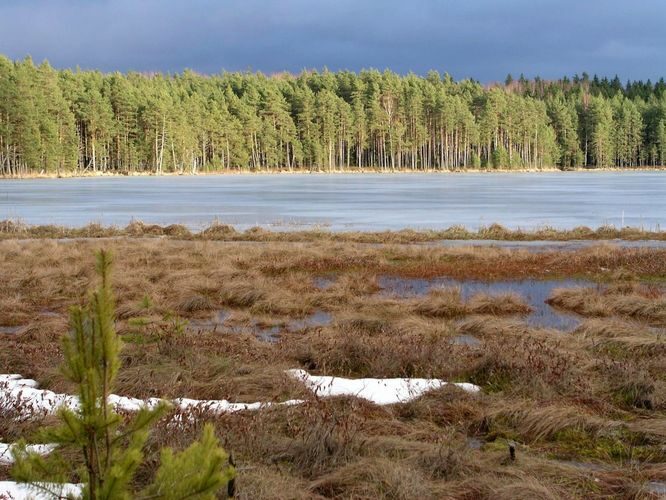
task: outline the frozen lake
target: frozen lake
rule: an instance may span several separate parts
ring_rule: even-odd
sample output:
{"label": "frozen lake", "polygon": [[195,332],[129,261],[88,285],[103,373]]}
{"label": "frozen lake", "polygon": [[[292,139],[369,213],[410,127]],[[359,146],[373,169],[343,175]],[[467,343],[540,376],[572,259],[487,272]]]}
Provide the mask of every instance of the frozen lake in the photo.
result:
{"label": "frozen lake", "polygon": [[511,228],[531,229],[545,224],[564,229],[582,225],[597,227],[604,224],[638,226],[653,229],[666,226],[666,172],[557,172],[550,173],[426,174],[331,174],[235,175],[188,177],[126,177],[14,180],[0,180],[0,219],[19,219],[30,224],[54,224],[78,226],[93,222],[125,226],[133,217],[148,223],[170,224],[179,222],[197,230],[215,220],[234,225],[241,229],[256,225],[285,229],[322,225],[334,230],[366,230],[444,228],[458,224],[473,229],[496,222]]}

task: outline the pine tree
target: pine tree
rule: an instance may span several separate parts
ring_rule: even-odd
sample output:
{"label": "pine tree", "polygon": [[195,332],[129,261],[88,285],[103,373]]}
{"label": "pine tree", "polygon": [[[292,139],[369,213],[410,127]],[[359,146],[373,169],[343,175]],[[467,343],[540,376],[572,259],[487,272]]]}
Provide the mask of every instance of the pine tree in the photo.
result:
{"label": "pine tree", "polygon": [[609,101],[599,97],[595,97],[591,102],[589,114],[591,123],[591,133],[592,157],[596,166],[601,167],[607,167],[614,164],[614,150],[613,129],[613,114]]}
{"label": "pine tree", "polygon": [[[41,430],[35,438],[58,445],[56,450],[47,457],[26,453],[24,445],[17,448],[12,474],[17,481],[30,483],[37,489],[46,489],[45,482],[62,483],[75,472],[83,481],[83,498],[95,500],[110,500],[136,498],[180,499],[185,498],[211,499],[234,478],[234,469],[228,465],[228,457],[215,437],[212,426],[206,425],[202,438],[180,453],[166,449],[162,450],[161,464],[151,485],[142,491],[132,490],[132,480],[143,459],[143,450],[152,424],[163,415],[168,406],[162,403],[153,408],[142,408],[129,423],[124,423],[108,402],[120,365],[119,356],[121,341],[114,330],[114,303],[110,280],[111,257],[107,252],[101,251],[97,254],[97,271],[101,282],[86,308],[77,307],[72,309],[70,319],[71,332],[64,342],[65,360],[63,370],[66,377],[78,386],[78,409],[61,408],[58,415],[61,425]],[[75,471],[61,453],[67,447],[82,451],[83,467]],[[57,492],[45,490],[56,498]]]}
{"label": "pine tree", "polygon": [[179,75],[105,74],[93,71],[55,71],[46,63],[36,67],[29,58],[16,63],[0,56],[0,174],[17,175],[40,172],[78,171],[153,172],[235,169],[279,169],[366,168],[451,169],[495,165],[502,168],[554,166],[558,167],[663,164],[660,122],[666,118],[666,85],[663,80],[627,82],[587,75],[551,80],[507,77],[507,81],[485,87],[473,80],[454,81],[450,76],[431,71],[425,78],[410,74],[404,77],[389,71],[302,72],[299,76],[227,73],[205,77],[188,70]]}

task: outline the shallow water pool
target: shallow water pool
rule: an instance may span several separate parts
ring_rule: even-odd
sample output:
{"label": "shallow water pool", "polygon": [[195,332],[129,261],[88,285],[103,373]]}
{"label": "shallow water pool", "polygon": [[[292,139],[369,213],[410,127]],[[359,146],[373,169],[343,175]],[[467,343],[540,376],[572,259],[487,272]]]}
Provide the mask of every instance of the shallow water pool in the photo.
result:
{"label": "shallow water pool", "polygon": [[455,287],[460,289],[463,300],[467,300],[479,293],[494,295],[505,293],[515,293],[524,298],[534,311],[525,316],[525,320],[529,325],[537,327],[551,328],[563,331],[571,331],[579,325],[581,319],[578,315],[556,309],[545,303],[555,288],[585,287],[598,286],[591,281],[574,279],[532,280],[534,279],[486,282],[475,280],[456,280],[448,278],[424,279],[405,278],[392,276],[382,276],[377,280],[382,290],[381,294],[405,297],[426,295],[431,289],[438,287]]}

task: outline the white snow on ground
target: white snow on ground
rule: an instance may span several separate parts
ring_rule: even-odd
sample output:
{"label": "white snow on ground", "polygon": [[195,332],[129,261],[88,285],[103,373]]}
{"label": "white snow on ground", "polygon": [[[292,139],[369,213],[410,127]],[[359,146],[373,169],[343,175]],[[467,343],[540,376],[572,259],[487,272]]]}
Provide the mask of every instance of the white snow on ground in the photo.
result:
{"label": "white snow on ground", "polygon": [[[410,401],[432,390],[451,384],[467,392],[476,393],[480,391],[480,387],[470,383],[450,383],[436,379],[398,378],[388,379],[353,379],[325,376],[314,376],[303,370],[296,369],[285,371],[288,375],[302,382],[319,397],[344,396],[354,396],[365,399],[379,405],[391,404]],[[22,378],[19,374],[0,375],[0,408],[14,409],[22,417],[26,418],[36,415],[45,415],[54,413],[59,408],[64,406],[74,409],[78,406],[78,400],[75,396],[59,394],[49,390],[38,389],[38,384],[35,380]],[[80,496],[82,485],[71,484],[41,483],[42,489],[20,483],[9,481],[0,481],[0,499],[7,498],[13,500],[63,498],[69,496]],[[276,405],[296,405],[304,402],[300,400],[290,400],[280,403],[234,403],[224,400],[199,400],[181,398],[170,401],[176,406],[184,410],[195,409],[219,414],[242,411],[253,411]],[[111,395],[109,401],[117,410],[136,411],[146,406],[152,407],[162,401],[156,397],[147,400]],[[0,443],[0,464],[7,465],[13,462],[10,445]],[[49,454],[55,446],[48,444],[28,445],[28,450],[36,453]]]}
{"label": "white snow on ground", "polygon": [[20,375],[14,374],[8,375],[0,375],[0,408],[5,408],[14,410],[22,416],[29,416],[37,414],[48,414],[54,412],[56,408],[63,406],[72,408],[76,406],[76,398],[72,396],[63,395],[47,390],[38,389],[38,383],[31,379],[23,379]]}
{"label": "white snow on ground", "polygon": [[[383,405],[406,402],[419,397],[428,391],[442,387],[450,383],[438,379],[400,378],[377,379],[373,378],[354,379],[326,376],[314,376],[303,370],[295,369],[286,372],[301,381],[319,397],[344,396],[354,396],[365,399],[379,405]],[[468,392],[475,393],[480,392],[480,387],[469,383],[452,383],[449,385],[454,385]]]}
{"label": "white snow on ground", "polygon": [[[31,379],[24,379],[19,375],[0,375],[0,408],[12,409],[17,412],[20,418],[27,418],[37,415],[46,415],[55,413],[62,406],[74,409],[78,406],[78,398],[74,396],[59,394],[49,390],[39,389],[37,382]],[[169,401],[175,406],[184,410],[199,410],[219,414],[250,410],[258,410],[265,407],[277,405],[292,405],[302,403],[298,400],[291,400],[280,403],[232,403],[226,400],[199,400],[180,398]],[[133,412],[145,407],[155,407],[161,400],[157,398],[152,398],[145,400],[120,396],[112,394],[109,398],[109,402],[116,410]]]}
{"label": "white snow on ground", "polygon": [[39,487],[31,486],[24,483],[18,483],[11,481],[0,481],[0,499],[23,500],[51,500],[55,498],[80,497],[82,489],[81,485],[66,483],[62,484],[52,483],[39,483]]}
{"label": "white snow on ground", "polygon": [[198,400],[183,398],[172,400],[173,404],[183,410],[194,409],[198,409],[216,414],[231,413],[242,411],[253,411],[272,406],[288,406],[300,404],[304,401],[300,400],[289,400],[279,403],[265,403],[261,402],[249,403],[232,403],[226,400]]}
{"label": "white snow on ground", "polygon": [[[481,391],[477,385],[466,383],[450,383],[437,379],[401,378],[379,379],[372,378],[358,379],[324,376],[314,376],[303,370],[286,370],[288,375],[302,382],[319,397],[344,396],[356,396],[380,405],[391,404],[409,401],[418,397],[428,391],[448,385],[453,385],[469,392],[475,393]],[[49,390],[39,389],[37,381],[14,375],[0,375],[0,408],[11,409],[17,412],[20,418],[28,418],[38,415],[54,414],[60,407],[77,408],[79,399],[75,396],[59,394]],[[218,414],[258,410],[270,406],[300,404],[301,400],[290,400],[279,403],[233,403],[226,400],[199,400],[181,398],[170,401],[175,406],[183,410],[199,410]],[[155,397],[147,400],[111,395],[108,402],[117,410],[133,412],[145,407],[155,407],[161,400]]]}
{"label": "white snow on ground", "polygon": [[[0,443],[0,465],[11,465],[14,461],[12,453],[12,448],[16,445],[12,444],[8,444]],[[49,444],[37,444],[35,445],[30,445],[26,446],[26,451],[32,453],[36,453],[42,455],[47,455],[55,449],[55,445]]]}

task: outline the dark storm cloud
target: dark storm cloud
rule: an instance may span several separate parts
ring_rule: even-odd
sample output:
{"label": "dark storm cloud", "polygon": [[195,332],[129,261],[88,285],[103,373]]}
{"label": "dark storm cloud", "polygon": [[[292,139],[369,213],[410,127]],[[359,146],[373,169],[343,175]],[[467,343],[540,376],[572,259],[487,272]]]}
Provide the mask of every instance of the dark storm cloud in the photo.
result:
{"label": "dark storm cloud", "polygon": [[386,0],[187,0],[0,0],[0,52],[16,59],[29,54],[37,61],[47,58],[56,67],[98,68],[103,70],[178,71],[188,67],[207,74],[225,70],[298,71],[304,68],[357,69],[372,67],[423,73],[430,69],[450,72],[455,78],[472,77],[485,81],[501,79],[508,73],[555,77],[583,71],[632,79],[657,77],[666,72],[666,32],[663,28],[666,6],[664,0],[638,0],[634,2],[615,0],[419,0],[406,1]]}

